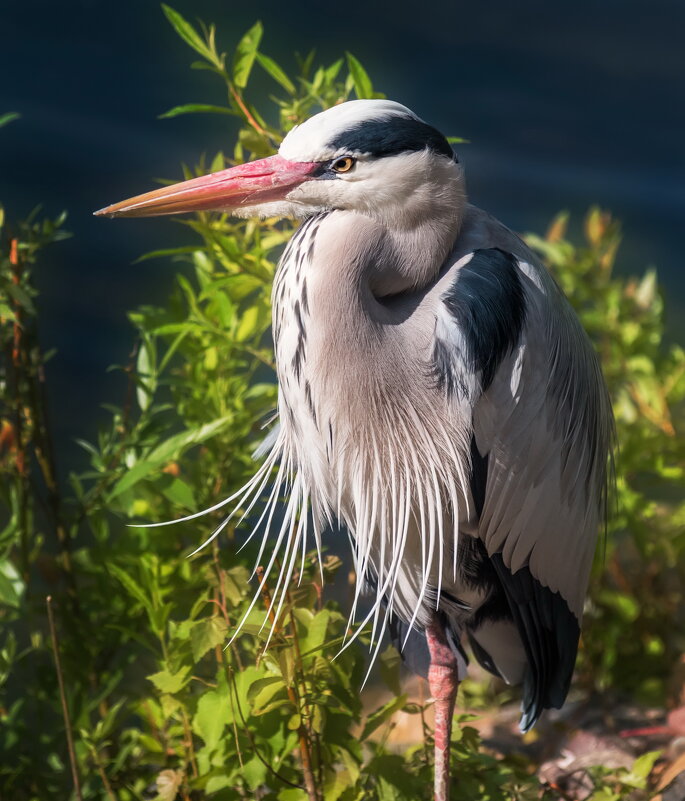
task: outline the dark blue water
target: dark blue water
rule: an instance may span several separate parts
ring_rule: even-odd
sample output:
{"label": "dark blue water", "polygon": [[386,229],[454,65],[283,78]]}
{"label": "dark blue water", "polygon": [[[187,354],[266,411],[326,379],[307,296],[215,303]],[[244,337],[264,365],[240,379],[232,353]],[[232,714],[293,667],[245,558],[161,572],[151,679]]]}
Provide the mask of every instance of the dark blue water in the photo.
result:
{"label": "dark blue water", "polygon": [[[676,0],[551,3],[471,0],[457,3],[373,3],[368,0],[230,3],[213,0],[170,0],[184,15],[215,21],[228,50],[257,17],[265,23],[264,51],[292,67],[291,52],[316,48],[322,60],[331,61],[348,48],[365,63],[377,86],[449,134],[466,136],[473,143],[459,148],[473,200],[519,231],[542,230],[556,210],[568,208],[578,223],[591,202],[607,207],[624,221],[625,235],[619,269],[628,273],[655,264],[667,293],[670,336],[677,337],[684,331],[685,279],[682,249],[685,209],[685,4]],[[92,436],[98,421],[97,404],[121,392],[120,378],[104,371],[111,362],[124,363],[132,340],[125,312],[141,303],[162,302],[171,287],[173,268],[167,263],[131,264],[140,253],[184,240],[184,230],[168,221],[104,221],[90,217],[94,209],[153,186],[154,177],[179,177],[179,163],[230,145],[233,128],[223,118],[201,117],[159,121],[155,115],[182,102],[223,102],[219,87],[208,74],[187,69],[194,56],[167,25],[157,2],[126,0],[113,4],[92,0],[3,2],[0,6],[0,111],[21,111],[23,120],[0,130],[0,198],[10,217],[22,215],[40,201],[51,215],[68,208],[74,239],[55,247],[39,272],[43,340],[60,351],[48,370],[54,398],[63,398],[55,410],[59,448],[70,462],[74,455],[73,436]]]}

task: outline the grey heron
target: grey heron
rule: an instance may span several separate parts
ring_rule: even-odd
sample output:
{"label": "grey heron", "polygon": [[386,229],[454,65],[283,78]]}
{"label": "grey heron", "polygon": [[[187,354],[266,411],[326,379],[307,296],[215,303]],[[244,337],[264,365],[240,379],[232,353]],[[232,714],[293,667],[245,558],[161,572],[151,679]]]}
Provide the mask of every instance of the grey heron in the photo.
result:
{"label": "grey heron", "polygon": [[107,207],[96,214],[135,217],[214,209],[241,216],[285,216],[303,220],[282,256],[273,286],[273,330],[279,387],[278,425],[263,463],[248,486],[228,500],[251,509],[277,472],[261,524],[268,533],[281,488],[290,487],[285,522],[278,528],[270,566],[279,551],[284,555],[275,593],[282,597],[310,532],[319,547],[320,533],[331,520],[342,520],[351,536],[358,580],[354,608],[363,584],[373,597],[364,621],[372,623],[376,642],[388,626],[408,662],[427,677],[436,705],[435,746],[435,800],[446,801],[449,794],[449,745],[457,685],[466,668],[465,642],[486,670],[523,689],[521,729],[530,729],[544,709],[564,704],[575,664],[583,606],[604,501],[612,430],[611,406],[595,351],[561,290],[523,241],[489,214],[467,203],[463,169],[446,138],[404,106],[387,100],[356,100],[323,111],[287,133],[277,155],[159,189]]}

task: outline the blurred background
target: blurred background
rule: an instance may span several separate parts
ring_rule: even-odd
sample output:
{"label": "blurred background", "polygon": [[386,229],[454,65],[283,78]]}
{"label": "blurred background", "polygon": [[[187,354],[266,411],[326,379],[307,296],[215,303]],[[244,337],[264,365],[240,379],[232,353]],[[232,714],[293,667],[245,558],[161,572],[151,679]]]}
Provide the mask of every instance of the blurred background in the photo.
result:
{"label": "blurred background", "polygon": [[[257,18],[265,24],[263,48],[288,70],[294,66],[293,52],[314,48],[327,64],[349,49],[361,60],[380,89],[444,131],[471,140],[457,149],[466,169],[471,198],[519,232],[543,231],[557,210],[568,209],[577,230],[590,203],[610,209],[623,222],[625,234],[618,269],[632,273],[654,264],[667,295],[667,338],[679,339],[685,330],[685,275],[681,256],[685,200],[684,5],[677,0],[577,2],[567,4],[500,0],[422,4],[400,0],[391,6],[366,0],[229,3],[216,0],[175,0],[171,3],[188,19],[214,21],[227,51]],[[2,33],[0,113],[18,111],[22,119],[4,128],[0,136],[0,192],[9,218],[20,218],[39,202],[50,216],[67,209],[73,238],[50,249],[38,274],[43,342],[58,349],[48,368],[54,395],[71,401],[53,409],[58,450],[68,465],[78,455],[73,436],[93,437],[97,426],[97,404],[110,396],[122,377],[105,371],[109,364],[126,362],[133,336],[125,313],[141,303],[161,303],[169,294],[174,272],[167,260],[133,264],[143,252],[188,241],[188,233],[170,220],[111,221],[92,218],[93,209],[153,187],[156,178],[180,178],[180,163],[195,164],[202,154],[229,147],[237,127],[231,118],[212,115],[157,119],[167,108],[186,102],[223,103],[221,86],[206,72],[188,70],[192,55],[166,22],[158,2],[132,0],[104,3],[93,0],[3,2],[0,19]]]}

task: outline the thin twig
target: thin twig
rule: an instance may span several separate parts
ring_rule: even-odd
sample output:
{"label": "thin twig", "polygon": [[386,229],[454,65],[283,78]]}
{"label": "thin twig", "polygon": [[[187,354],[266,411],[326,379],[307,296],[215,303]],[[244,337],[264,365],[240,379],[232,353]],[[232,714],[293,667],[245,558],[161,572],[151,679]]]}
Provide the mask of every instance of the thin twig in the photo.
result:
{"label": "thin twig", "polygon": [[188,758],[193,771],[193,777],[196,778],[199,776],[198,768],[195,756],[191,729],[185,708],[181,708],[182,715],[182,719],[184,731],[185,743],[187,748]]}
{"label": "thin twig", "polygon": [[[298,727],[299,749],[306,789],[309,801],[319,801],[319,797],[312,768],[312,763],[307,732],[306,728],[302,722],[299,701],[295,687],[286,683],[286,690],[289,700],[300,717],[300,723]],[[261,587],[262,596],[267,610],[270,621],[275,628],[276,620],[270,594],[264,578],[264,570],[261,566],[256,569],[256,575]]]}
{"label": "thin twig", "polygon": [[96,748],[92,748],[92,756],[108,797],[112,801],[118,801],[117,797],[114,792],[105,773],[104,767],[101,762]]}
{"label": "thin twig", "polygon": [[63,678],[57,635],[52,608],[52,597],[47,595],[46,602],[49,626],[54,655],[64,722],[69,756],[75,793],[77,797],[78,801],[83,801],[83,799],[71,730],[71,725],[67,703]]}
{"label": "thin twig", "polygon": [[45,373],[42,357],[38,327],[38,321],[35,316],[30,331],[26,331],[27,341],[25,348],[27,361],[26,377],[29,393],[29,400],[33,420],[34,452],[46,488],[50,515],[52,519],[60,553],[59,562],[66,581],[69,598],[76,613],[80,612],[76,579],[71,558],[70,539],[69,529],[64,521],[59,487],[57,465],[49,415]]}
{"label": "thin twig", "polygon": [[[233,695],[230,686],[230,676],[223,649],[218,643],[215,647],[215,655],[218,665],[222,667],[229,687],[229,701],[231,708],[232,727],[236,751],[241,770],[244,769],[244,764],[239,739]],[[230,622],[226,607],[226,602],[223,581],[223,574],[220,566],[218,546],[215,541],[212,548],[214,565],[217,575],[218,585],[214,592],[218,597],[210,599],[214,606],[214,612],[216,616],[221,612],[228,629]],[[232,649],[229,653],[233,654]]]}
{"label": "thin twig", "polygon": [[303,700],[305,714],[310,724],[308,731],[308,736],[309,742],[314,744],[317,756],[317,774],[320,785],[322,782],[322,764],[320,740],[318,734],[313,728],[313,716],[310,709],[305,678],[296,620],[293,610],[292,596],[289,587],[286,591],[287,602],[290,608],[290,621],[293,638],[293,642],[295,653],[295,663],[297,667],[295,680],[299,679],[302,689],[300,696]]}
{"label": "thin twig", "polygon": [[274,777],[292,788],[303,789],[302,785],[292,782],[284,777],[275,770],[262,755],[252,734],[249,729],[248,725],[241,708],[233,668],[227,667],[230,679],[229,688],[229,692],[232,690],[235,695],[236,706],[246,734],[254,750],[255,754],[262,763]]}
{"label": "thin twig", "polygon": [[[25,373],[25,360],[23,334],[24,327],[22,306],[16,298],[14,302],[14,320],[10,362],[12,366],[14,389],[14,415],[15,459],[18,478],[18,527],[20,534],[20,546],[22,566],[22,578],[26,584],[29,579],[29,526],[28,522],[29,510],[29,479],[28,456],[28,433],[25,441],[24,432],[25,415],[22,394],[22,378]],[[11,238],[9,258],[13,285],[19,287],[21,283],[22,267],[19,255],[19,239]]]}
{"label": "thin twig", "polygon": [[258,133],[273,142],[273,140],[269,133],[259,124],[249,110],[241,96],[232,84],[229,84],[229,89],[232,96],[248,122]]}

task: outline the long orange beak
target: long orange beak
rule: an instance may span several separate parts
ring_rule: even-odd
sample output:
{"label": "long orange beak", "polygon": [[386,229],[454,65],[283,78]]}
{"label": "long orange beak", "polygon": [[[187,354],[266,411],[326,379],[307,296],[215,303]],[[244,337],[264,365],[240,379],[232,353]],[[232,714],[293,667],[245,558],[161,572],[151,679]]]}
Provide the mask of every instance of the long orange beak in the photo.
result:
{"label": "long orange beak", "polygon": [[316,162],[292,162],[276,155],[158,189],[106,207],[95,212],[95,216],[122,217],[143,217],[209,210],[228,211],[244,206],[249,206],[282,199],[294,188],[312,176],[320,165]]}

